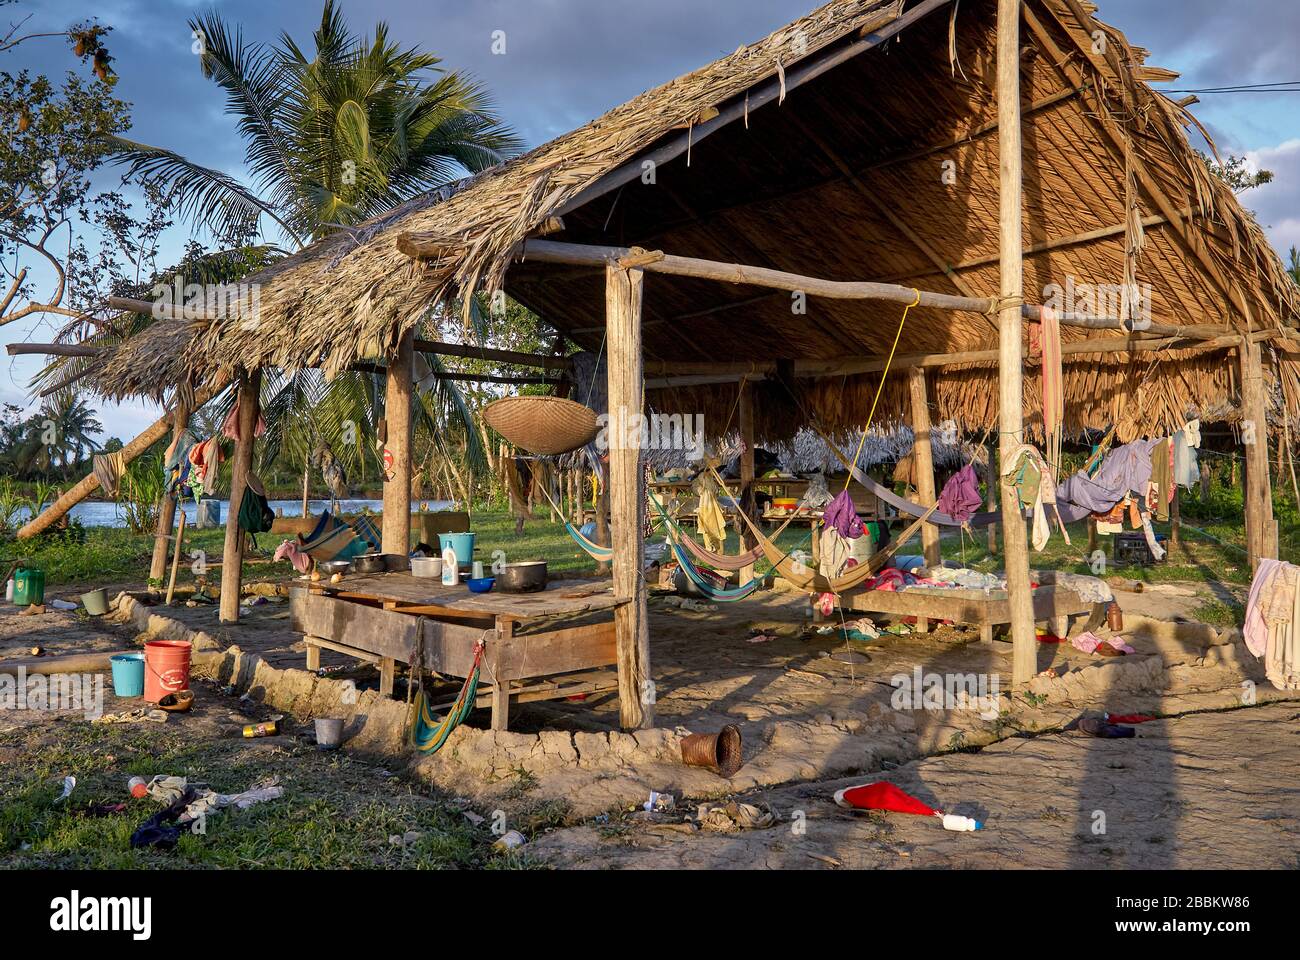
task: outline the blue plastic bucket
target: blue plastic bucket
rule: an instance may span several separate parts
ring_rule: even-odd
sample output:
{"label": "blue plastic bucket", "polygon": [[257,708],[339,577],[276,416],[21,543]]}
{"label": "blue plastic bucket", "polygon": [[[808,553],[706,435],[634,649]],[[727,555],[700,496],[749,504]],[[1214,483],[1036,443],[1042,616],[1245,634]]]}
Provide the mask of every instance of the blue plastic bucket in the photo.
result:
{"label": "blue plastic bucket", "polygon": [[472,562],[475,539],[475,532],[463,532],[459,533],[439,533],[439,542],[440,551],[445,551],[449,545],[454,552],[459,565]]}
{"label": "blue plastic bucket", "polygon": [[118,697],[139,697],[143,695],[145,674],[144,654],[132,653],[111,656],[111,665],[114,694]]}

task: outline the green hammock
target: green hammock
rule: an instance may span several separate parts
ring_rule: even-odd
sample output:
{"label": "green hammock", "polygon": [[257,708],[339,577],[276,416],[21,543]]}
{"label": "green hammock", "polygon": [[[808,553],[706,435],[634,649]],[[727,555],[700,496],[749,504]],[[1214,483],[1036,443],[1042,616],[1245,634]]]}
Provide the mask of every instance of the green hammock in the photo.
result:
{"label": "green hammock", "polygon": [[444,717],[438,718],[431,713],[423,688],[419,690],[413,707],[414,717],[411,732],[411,740],[418,750],[425,753],[435,753],[443,746],[453,730],[465,720],[475,707],[484,645],[481,641],[477,646],[470,675],[465,679],[460,692]]}

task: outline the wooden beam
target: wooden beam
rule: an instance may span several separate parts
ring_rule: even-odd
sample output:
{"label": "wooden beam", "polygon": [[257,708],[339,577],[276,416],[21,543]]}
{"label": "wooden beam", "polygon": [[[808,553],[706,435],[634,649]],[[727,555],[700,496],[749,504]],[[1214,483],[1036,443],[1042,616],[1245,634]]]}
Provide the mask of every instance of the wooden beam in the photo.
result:
{"label": "wooden beam", "polygon": [[63,356],[68,357],[97,357],[102,351],[102,347],[84,344],[30,343],[11,343],[6,345],[6,351],[10,356],[29,355]]}
{"label": "wooden beam", "polygon": [[[1023,442],[1022,312],[1015,306],[1024,294],[1022,219],[1023,204],[1022,129],[1020,110],[1020,0],[998,0],[996,73],[999,126],[999,240],[1002,307],[999,313],[1000,344],[999,385],[1000,469],[1013,464],[1016,451]],[[1029,573],[1026,528],[1016,489],[999,481],[1002,505],[1003,550],[1013,651],[1013,686],[1024,686],[1037,672],[1037,647]]]}
{"label": "wooden beam", "polygon": [[[655,710],[650,665],[646,586],[643,574],[643,525],[646,503],[639,442],[632,437],[609,431],[609,483],[613,549],[613,583],[615,596],[624,602],[615,610],[621,727],[627,729],[653,727]],[[606,269],[608,403],[611,420],[619,424],[642,411],[641,309],[643,286],[643,271],[608,263]]]}
{"label": "wooden beam", "polygon": [[[987,314],[999,306],[995,298],[976,298],[923,291],[908,286],[870,281],[832,281],[766,268],[665,254],[661,259],[646,264],[641,268],[648,272],[690,277],[804,293],[810,296],[851,300],[877,300],[912,305],[919,295],[918,306],[953,311]],[[633,248],[529,240],[525,242],[520,257],[529,259],[560,264],[593,264],[615,262],[641,251]],[[1227,325],[1175,325],[1151,323],[1138,329],[1155,334],[1166,335],[1213,337],[1232,332]],[[1133,330],[1132,322],[1116,318],[1103,318],[1063,313],[1059,318],[1062,325],[1093,329]],[[398,248],[412,258],[437,257],[442,246],[407,233],[398,239]],[[1041,317],[1041,306],[1024,304],[1017,308],[1023,319],[1037,322]]]}
{"label": "wooden beam", "polygon": [[[392,455],[391,477],[385,477],[383,485],[382,550],[385,554],[394,554],[404,557],[410,552],[410,493],[412,469],[411,453],[412,437],[412,391],[414,332],[409,330],[400,338],[396,353],[387,369],[384,413],[387,431],[386,448]],[[458,561],[473,559],[457,557]]]}
{"label": "wooden beam", "polygon": [[[159,507],[149,576],[150,580],[161,582],[167,570],[167,556],[175,519],[177,501],[168,490],[164,489]],[[189,416],[189,409],[178,398],[172,413],[172,444],[176,445],[188,422]],[[179,549],[179,537],[176,548]]]}
{"label": "wooden beam", "polygon": [[[42,512],[18,531],[16,535],[18,539],[26,539],[43,532],[65,515],[77,504],[99,488],[99,480],[92,471]],[[168,413],[154,422],[144,431],[124,446],[121,451],[124,467],[149,449],[153,444],[166,435],[172,423],[173,414]],[[199,391],[195,398],[196,406],[201,406],[226,385],[222,382],[215,387]]]}
{"label": "wooden beam", "polygon": [[1245,449],[1246,475],[1244,509],[1246,528],[1247,550],[1253,569],[1263,557],[1276,558],[1276,545],[1272,543],[1273,531],[1273,515],[1268,453],[1265,393],[1260,345],[1249,337],[1244,337],[1239,351],[1240,388],[1242,411],[1241,437]]}
{"label": "wooden beam", "polygon": [[414,343],[414,351],[421,353],[427,353],[471,359],[478,359],[502,363],[546,369],[569,370],[573,366],[570,358],[562,356],[535,354],[517,351],[491,348],[470,344],[461,344],[417,339]]}
{"label": "wooden beam", "polygon": [[253,454],[255,428],[258,420],[260,391],[262,372],[258,370],[241,373],[238,382],[238,425],[239,437],[234,445],[229,502],[227,508],[219,603],[219,622],[233,623],[238,621],[242,579],[244,532],[238,522],[238,516],[247,487]]}
{"label": "wooden beam", "polygon": [[[932,454],[931,427],[924,369],[913,366],[908,371],[911,417],[914,439],[912,459],[917,501],[921,506],[932,507],[936,500],[936,487]],[[938,566],[941,560],[940,552],[939,529],[935,524],[925,524],[922,528],[923,552],[927,566]]]}

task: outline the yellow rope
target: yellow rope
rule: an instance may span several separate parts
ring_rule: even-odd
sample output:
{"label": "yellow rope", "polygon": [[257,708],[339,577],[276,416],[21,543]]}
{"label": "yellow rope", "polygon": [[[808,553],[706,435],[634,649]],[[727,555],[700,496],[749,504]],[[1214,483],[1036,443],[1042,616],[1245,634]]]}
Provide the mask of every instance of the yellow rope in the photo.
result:
{"label": "yellow rope", "polygon": [[[906,306],[901,319],[876,392],[856,451],[851,464],[856,466],[862,451],[873,420],[875,411],[886,379],[910,309],[919,303],[921,295],[919,289],[914,288],[915,297],[914,301]],[[851,470],[847,477],[843,488],[846,492],[852,479]]]}

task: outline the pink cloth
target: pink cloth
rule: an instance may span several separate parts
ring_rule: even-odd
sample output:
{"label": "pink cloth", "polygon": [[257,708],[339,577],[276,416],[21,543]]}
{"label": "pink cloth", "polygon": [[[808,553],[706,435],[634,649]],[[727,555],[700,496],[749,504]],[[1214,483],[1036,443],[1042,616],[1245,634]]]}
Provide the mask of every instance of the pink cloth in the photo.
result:
{"label": "pink cloth", "polygon": [[833,527],[841,537],[851,540],[861,537],[864,531],[854,503],[846,488],[832,500],[824,509],[823,520],[828,527]]}
{"label": "pink cloth", "polygon": [[1089,654],[1094,653],[1098,646],[1103,643],[1107,643],[1116,649],[1128,654],[1136,653],[1135,649],[1128,644],[1122,637],[1114,637],[1107,640],[1099,637],[1090,631],[1071,639],[1071,644],[1081,651]]}
{"label": "pink cloth", "polygon": [[307,554],[300,551],[299,544],[294,540],[285,540],[277,548],[274,555],[274,561],[288,559],[294,568],[300,573],[307,573],[311,565],[311,557]]}
{"label": "pink cloth", "polygon": [[1284,561],[1267,558],[1260,558],[1250,589],[1244,621],[1243,634],[1247,648],[1257,657],[1261,657],[1265,654],[1268,643],[1268,626],[1264,609],[1265,603],[1272,595],[1275,582],[1284,572],[1287,565]]}
{"label": "pink cloth", "polygon": [[[239,404],[238,399],[223,423],[221,430],[222,435],[230,439],[238,441],[239,437],[238,425],[239,421]],[[254,431],[254,438],[262,436],[266,428],[264,419],[259,412]]]}
{"label": "pink cloth", "polygon": [[949,478],[938,498],[937,504],[939,511],[947,514],[957,521],[964,523],[979,510],[983,502],[978,489],[978,481],[973,467],[969,462]]}

